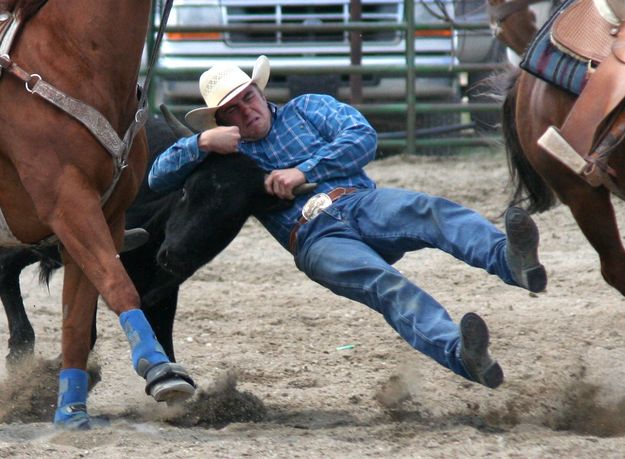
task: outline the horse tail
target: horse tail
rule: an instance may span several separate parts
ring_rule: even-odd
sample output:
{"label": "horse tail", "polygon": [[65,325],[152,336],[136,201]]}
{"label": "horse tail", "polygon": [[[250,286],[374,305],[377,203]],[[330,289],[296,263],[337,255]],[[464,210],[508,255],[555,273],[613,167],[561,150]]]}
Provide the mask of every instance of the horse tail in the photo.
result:
{"label": "horse tail", "polygon": [[40,259],[39,270],[39,282],[49,287],[49,282],[52,275],[56,270],[63,266],[59,251],[56,245],[52,245],[35,249],[34,251]]}
{"label": "horse tail", "polygon": [[543,212],[554,206],[557,201],[555,195],[542,178],[533,168],[529,162],[522,148],[516,127],[515,107],[517,102],[516,83],[521,72],[517,70],[506,74],[507,82],[507,94],[504,101],[502,111],[502,127],[510,177],[514,190],[508,205],[520,205],[526,208],[530,213]]}

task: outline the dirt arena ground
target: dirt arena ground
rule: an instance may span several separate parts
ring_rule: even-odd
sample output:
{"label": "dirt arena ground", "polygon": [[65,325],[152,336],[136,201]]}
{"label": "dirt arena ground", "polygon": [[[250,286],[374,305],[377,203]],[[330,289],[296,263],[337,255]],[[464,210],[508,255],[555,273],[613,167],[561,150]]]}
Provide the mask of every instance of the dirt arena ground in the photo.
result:
{"label": "dirt arena ground", "polygon": [[[290,258],[254,219],[248,222],[239,236],[226,251],[182,286],[174,338],[178,359],[194,376],[200,387],[198,398],[179,408],[162,407],[144,394],[143,382],[131,369],[129,347],[113,314],[101,305],[99,313],[99,338],[95,353],[102,379],[89,396],[90,415],[109,421],[88,432],[57,432],[50,423],[56,397],[56,364],[49,362],[60,353],[60,272],[54,277],[49,290],[39,285],[34,266],[21,275],[25,301],[38,336],[36,362],[9,373],[0,358],[0,457],[191,458],[279,457],[284,458],[451,458],[460,457],[539,458],[581,457],[623,458],[625,447],[625,300],[601,280],[597,257],[563,205],[535,218],[541,231],[541,256],[550,276],[548,291],[537,296],[505,284],[434,249],[411,253],[398,263],[399,269],[443,303],[455,319],[472,310],[485,317],[491,329],[492,351],[506,371],[506,383],[494,391],[465,381],[408,347],[378,315],[359,304],[335,296],[297,272]],[[380,186],[404,187],[443,195],[480,211],[500,227],[508,193],[504,154],[489,151],[456,158],[392,157],[372,163],[367,170]],[[5,320],[0,320],[0,353],[5,355],[8,332]],[[621,224],[625,223],[625,206],[617,202]]]}

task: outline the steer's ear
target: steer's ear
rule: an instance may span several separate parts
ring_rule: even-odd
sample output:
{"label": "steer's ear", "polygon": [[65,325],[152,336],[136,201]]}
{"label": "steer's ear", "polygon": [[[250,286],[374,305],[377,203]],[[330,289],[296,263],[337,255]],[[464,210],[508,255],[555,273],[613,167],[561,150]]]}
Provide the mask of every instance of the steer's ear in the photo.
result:
{"label": "steer's ear", "polygon": [[131,229],[126,229],[124,235],[124,239],[122,248],[120,252],[125,252],[133,250],[145,244],[149,239],[150,235],[148,231],[143,228],[133,228]]}

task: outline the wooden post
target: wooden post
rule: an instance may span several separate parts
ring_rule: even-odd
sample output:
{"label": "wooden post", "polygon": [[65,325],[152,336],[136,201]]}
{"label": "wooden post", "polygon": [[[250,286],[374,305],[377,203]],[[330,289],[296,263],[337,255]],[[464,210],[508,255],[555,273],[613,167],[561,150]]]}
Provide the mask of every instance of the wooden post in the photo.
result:
{"label": "wooden post", "polygon": [[[355,65],[360,66],[362,62],[362,31],[350,31],[350,59],[351,65]],[[358,104],[362,103],[362,74],[350,74],[350,100],[352,104]],[[362,18],[362,9],[361,0],[350,0],[350,22],[359,22]]]}

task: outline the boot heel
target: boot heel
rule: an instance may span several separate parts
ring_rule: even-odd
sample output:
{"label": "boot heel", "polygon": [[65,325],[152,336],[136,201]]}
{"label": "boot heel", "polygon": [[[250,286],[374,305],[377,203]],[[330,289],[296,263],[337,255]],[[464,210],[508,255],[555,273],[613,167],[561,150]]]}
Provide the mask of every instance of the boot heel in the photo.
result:
{"label": "boot heel", "polygon": [[525,270],[523,273],[528,290],[535,293],[541,292],[545,290],[547,283],[547,278],[545,269],[543,265],[539,265]]}
{"label": "boot heel", "polygon": [[488,368],[482,375],[484,385],[492,389],[496,388],[502,384],[504,379],[503,371],[500,365],[496,362]]}

